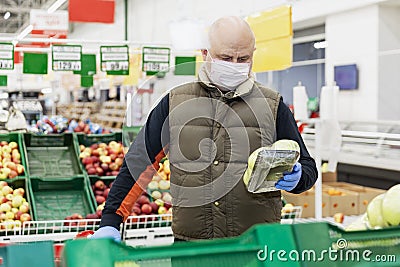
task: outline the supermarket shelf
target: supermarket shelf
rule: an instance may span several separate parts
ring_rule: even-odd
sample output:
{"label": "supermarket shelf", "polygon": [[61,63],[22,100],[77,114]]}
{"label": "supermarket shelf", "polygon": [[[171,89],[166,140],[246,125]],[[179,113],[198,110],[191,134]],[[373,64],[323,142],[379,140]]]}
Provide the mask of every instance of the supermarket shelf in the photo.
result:
{"label": "supermarket shelf", "polygon": [[[400,122],[359,122],[351,121],[349,122],[339,122],[342,131],[342,144],[338,159],[340,163],[354,165],[371,167],[381,169],[400,171],[400,166],[398,163],[400,159]],[[304,130],[302,136],[311,154],[315,154],[315,129],[313,124],[309,124]],[[320,151],[323,160],[327,160],[328,156],[328,151]]]}

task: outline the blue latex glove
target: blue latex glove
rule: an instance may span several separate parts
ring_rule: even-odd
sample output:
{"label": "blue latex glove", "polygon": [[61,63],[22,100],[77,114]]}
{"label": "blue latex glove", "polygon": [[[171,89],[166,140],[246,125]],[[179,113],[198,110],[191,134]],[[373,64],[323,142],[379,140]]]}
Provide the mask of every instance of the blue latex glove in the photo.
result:
{"label": "blue latex glove", "polygon": [[276,188],[281,190],[290,191],[294,189],[297,185],[301,177],[302,173],[302,167],[300,163],[296,162],[291,173],[284,173],[284,174],[283,178],[282,178],[276,182],[275,186]]}
{"label": "blue latex glove", "polygon": [[121,240],[121,235],[119,231],[115,228],[111,226],[106,226],[99,228],[90,238],[96,239],[99,238],[111,238],[118,242],[122,241]]}

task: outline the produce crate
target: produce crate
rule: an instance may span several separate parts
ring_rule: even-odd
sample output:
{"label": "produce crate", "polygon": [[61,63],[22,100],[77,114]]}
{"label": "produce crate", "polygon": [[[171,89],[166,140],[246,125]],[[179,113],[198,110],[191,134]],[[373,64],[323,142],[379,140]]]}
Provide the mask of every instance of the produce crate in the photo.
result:
{"label": "produce crate", "polygon": [[[15,142],[18,144],[18,149],[21,156],[21,164],[23,165],[24,169],[24,174],[18,176],[14,178],[13,179],[24,179],[28,176],[27,171],[28,173],[28,170],[26,162],[26,155],[24,147],[25,147],[24,141],[22,137],[22,134],[16,133],[10,133],[8,134],[0,134],[0,141]],[[13,180],[11,179],[6,179],[6,181],[8,181]]]}
{"label": "produce crate", "polygon": [[28,172],[30,176],[47,178],[64,177],[69,177],[79,175],[83,173],[77,155],[78,151],[74,142],[74,135],[70,133],[66,133],[58,135],[37,135],[28,133],[24,133],[24,138],[26,149]]}
{"label": "produce crate", "polygon": [[59,179],[55,178],[51,179],[46,179],[35,177],[30,177],[30,193],[34,218],[36,221],[41,220],[61,220],[75,213],[82,215],[83,217],[87,214],[95,212],[95,205],[94,205],[88,178],[84,176],[76,176],[74,177]]}
{"label": "produce crate", "polygon": [[65,266],[72,267],[87,267],[92,266],[103,267],[126,266],[185,266],[211,266],[215,267],[222,266],[289,266],[293,267],[300,266],[300,262],[290,262],[278,261],[276,258],[272,261],[263,261],[258,259],[258,255],[262,258],[264,248],[289,251],[296,249],[296,245],[293,236],[291,225],[269,224],[255,226],[239,237],[191,242],[179,242],[169,246],[165,246],[138,248],[133,248],[123,244],[117,243],[110,239],[106,239],[84,240],[84,239],[68,241],[65,245],[63,259]]}
{"label": "produce crate", "polygon": [[[9,222],[1,222],[0,225],[0,240],[7,239],[8,236],[19,235],[21,234],[21,231],[23,224],[18,222],[11,221]],[[30,216],[32,220],[33,217],[31,195],[29,191],[29,181],[26,179],[18,179],[16,180],[8,181],[7,183],[10,187],[14,189],[19,188],[23,188],[25,192],[23,197],[28,201],[30,208],[29,206],[29,211],[27,212]],[[1,198],[5,197],[2,194]]]}
{"label": "produce crate", "polygon": [[129,126],[124,126],[122,130],[123,139],[123,143],[124,147],[130,147],[130,146],[133,142],[140,131],[142,127],[143,126],[133,126],[127,127]]}
{"label": "produce crate", "polygon": [[53,242],[33,242],[35,243],[13,244],[1,247],[0,248],[0,266],[5,267],[54,267],[54,257]]}
{"label": "produce crate", "polygon": [[[297,245],[297,251],[314,251],[316,255],[317,260],[308,260],[304,266],[310,267],[315,266],[333,267],[352,266],[400,266],[400,227],[387,228],[378,230],[373,230],[353,231],[347,232],[340,228],[334,225],[326,223],[306,223],[292,225]],[[329,253],[321,254],[324,251],[337,250],[337,252],[332,252],[332,255],[337,255],[336,259],[329,257]],[[383,258],[381,256],[386,257],[386,262],[380,261],[376,256]],[[368,261],[363,257],[363,253],[367,253]],[[371,251],[370,255],[368,251]]]}
{"label": "produce crate", "polygon": [[[122,133],[120,132],[114,132],[116,133],[104,134],[89,134],[89,135],[77,133],[76,136],[76,148],[79,161],[84,172],[86,172],[85,166],[84,166],[79,158],[80,148],[79,150],[79,145],[84,145],[85,147],[89,147],[93,144],[105,143],[107,144],[112,141],[121,142],[122,144]],[[110,176],[109,175],[110,179],[115,179],[115,176]],[[96,177],[98,175],[92,175]],[[103,177],[108,177],[106,176],[100,176]]]}

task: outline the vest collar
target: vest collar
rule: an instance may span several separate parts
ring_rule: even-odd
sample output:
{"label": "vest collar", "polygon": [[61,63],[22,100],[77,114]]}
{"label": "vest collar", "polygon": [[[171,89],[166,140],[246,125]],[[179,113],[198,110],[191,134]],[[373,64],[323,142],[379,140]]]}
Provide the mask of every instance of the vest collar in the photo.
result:
{"label": "vest collar", "polygon": [[223,92],[213,84],[210,80],[206,69],[206,65],[204,64],[203,64],[199,71],[198,76],[198,80],[202,86],[209,90],[216,90],[220,92],[222,96],[223,96],[229,99],[238,97],[246,95],[250,93],[254,85],[255,80],[254,77],[253,73],[251,73],[250,77],[244,82],[237,87],[236,90],[232,91]]}

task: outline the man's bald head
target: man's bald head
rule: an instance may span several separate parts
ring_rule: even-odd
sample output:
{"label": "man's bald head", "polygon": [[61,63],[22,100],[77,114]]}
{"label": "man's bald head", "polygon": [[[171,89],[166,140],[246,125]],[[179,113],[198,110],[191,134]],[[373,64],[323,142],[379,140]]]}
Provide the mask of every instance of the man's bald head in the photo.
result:
{"label": "man's bald head", "polygon": [[247,22],[242,19],[242,18],[234,16],[227,17],[223,17],[215,21],[211,26],[209,30],[209,45],[208,50],[203,50],[203,59],[210,62],[211,58],[237,63],[252,63],[253,55],[255,48],[255,39],[254,34]]}
{"label": "man's bald head", "polygon": [[209,43],[211,48],[222,45],[231,47],[234,46],[238,47],[251,46],[253,49],[255,44],[255,39],[254,34],[247,22],[241,18],[236,16],[229,16],[227,17],[223,17],[215,21],[211,26],[209,30]]}

